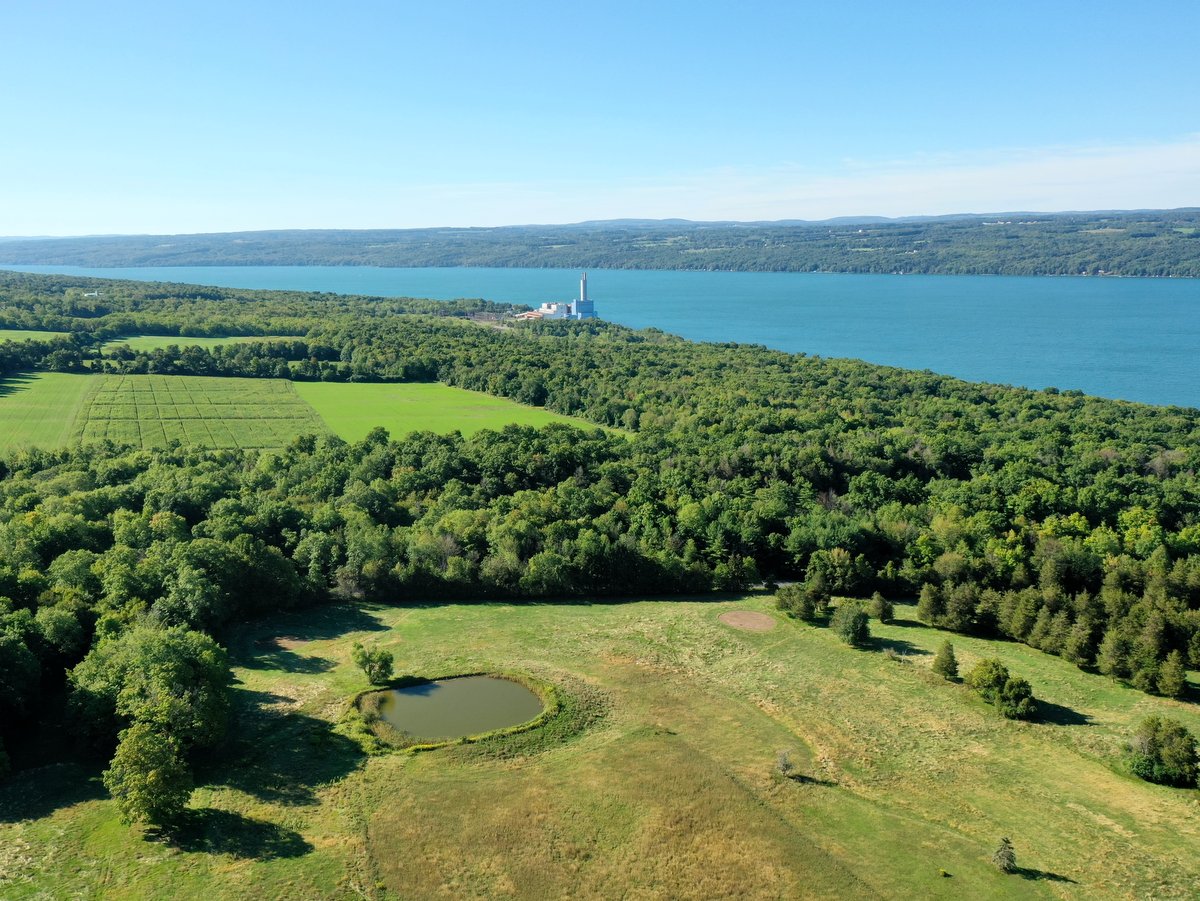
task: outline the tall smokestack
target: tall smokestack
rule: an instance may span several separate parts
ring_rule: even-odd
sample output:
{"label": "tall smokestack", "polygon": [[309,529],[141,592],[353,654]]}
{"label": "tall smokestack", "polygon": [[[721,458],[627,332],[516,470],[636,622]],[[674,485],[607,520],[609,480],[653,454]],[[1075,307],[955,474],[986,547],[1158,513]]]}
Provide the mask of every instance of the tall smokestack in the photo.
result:
{"label": "tall smokestack", "polygon": [[580,302],[586,303],[588,298],[587,295],[587,275],[585,271],[582,275],[580,285]]}

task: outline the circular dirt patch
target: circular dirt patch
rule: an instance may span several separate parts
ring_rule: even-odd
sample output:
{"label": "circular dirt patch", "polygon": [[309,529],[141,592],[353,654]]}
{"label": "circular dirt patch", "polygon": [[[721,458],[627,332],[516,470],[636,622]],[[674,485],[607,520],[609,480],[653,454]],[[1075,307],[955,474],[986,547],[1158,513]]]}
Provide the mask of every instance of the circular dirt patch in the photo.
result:
{"label": "circular dirt patch", "polygon": [[774,628],[777,621],[765,614],[749,611],[730,611],[722,614],[718,617],[719,621],[731,627],[747,631],[762,632],[768,631]]}

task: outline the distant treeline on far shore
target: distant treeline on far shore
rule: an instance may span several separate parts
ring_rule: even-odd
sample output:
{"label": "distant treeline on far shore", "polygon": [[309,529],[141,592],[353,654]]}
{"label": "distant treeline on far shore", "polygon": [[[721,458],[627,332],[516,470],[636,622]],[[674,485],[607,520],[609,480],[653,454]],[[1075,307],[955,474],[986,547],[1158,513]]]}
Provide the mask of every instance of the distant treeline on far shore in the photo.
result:
{"label": "distant treeline on far shore", "polygon": [[590,268],[879,273],[1142,276],[1147,277],[1200,277],[1200,209],[1067,213],[1018,213],[891,220],[875,218],[829,220],[824,222],[706,223],[677,220],[618,220],[567,225],[385,230],[302,230],[166,236],[126,236],[0,240],[0,265],[159,266],[181,265],[369,265],[389,267],[477,267]]}

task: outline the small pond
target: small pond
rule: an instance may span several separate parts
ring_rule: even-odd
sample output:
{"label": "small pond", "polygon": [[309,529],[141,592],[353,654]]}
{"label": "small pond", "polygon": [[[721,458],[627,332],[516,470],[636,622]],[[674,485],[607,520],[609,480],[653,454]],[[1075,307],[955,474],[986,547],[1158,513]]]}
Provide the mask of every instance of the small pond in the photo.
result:
{"label": "small pond", "polygon": [[382,692],[378,710],[382,718],[396,729],[420,740],[435,740],[462,737],[519,725],[537,717],[543,709],[542,701],[533,691],[512,680],[490,676],[468,676],[435,681]]}

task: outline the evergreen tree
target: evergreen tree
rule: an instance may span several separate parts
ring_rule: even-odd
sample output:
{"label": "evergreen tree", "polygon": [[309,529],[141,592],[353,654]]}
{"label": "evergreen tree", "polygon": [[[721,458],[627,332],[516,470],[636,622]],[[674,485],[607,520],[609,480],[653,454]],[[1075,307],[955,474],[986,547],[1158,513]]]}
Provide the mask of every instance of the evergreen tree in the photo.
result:
{"label": "evergreen tree", "polygon": [[865,611],[860,604],[843,600],[837,607],[830,622],[831,629],[848,644],[854,647],[864,647],[870,642],[869,619]]}
{"label": "evergreen tree", "polygon": [[1081,667],[1088,667],[1093,663],[1096,653],[1092,624],[1085,620],[1079,620],[1073,626],[1067,636],[1063,650],[1063,657]]}
{"label": "evergreen tree", "polygon": [[894,606],[892,602],[884,597],[879,591],[873,592],[868,610],[869,615],[875,618],[882,623],[890,623],[894,616]]}
{"label": "evergreen tree", "polygon": [[1004,837],[992,857],[993,864],[1004,873],[1011,873],[1017,870],[1017,863],[1015,851],[1012,843],[1008,837]]}
{"label": "evergreen tree", "polygon": [[949,681],[957,681],[959,673],[958,664],[952,643],[948,639],[942,643],[932,664],[933,671]]}
{"label": "evergreen tree", "polygon": [[1196,739],[1183,724],[1166,718],[1151,716],[1143,720],[1129,746],[1131,770],[1142,779],[1156,783],[1186,787],[1196,785],[1198,760]]}
{"label": "evergreen tree", "polygon": [[944,615],[944,601],[940,588],[929,582],[922,586],[916,611],[918,619],[929,625],[939,625]]}
{"label": "evergreen tree", "polygon": [[1182,654],[1177,650],[1170,653],[1158,670],[1156,686],[1158,693],[1168,697],[1177,698],[1181,697],[1185,692],[1187,684]]}

